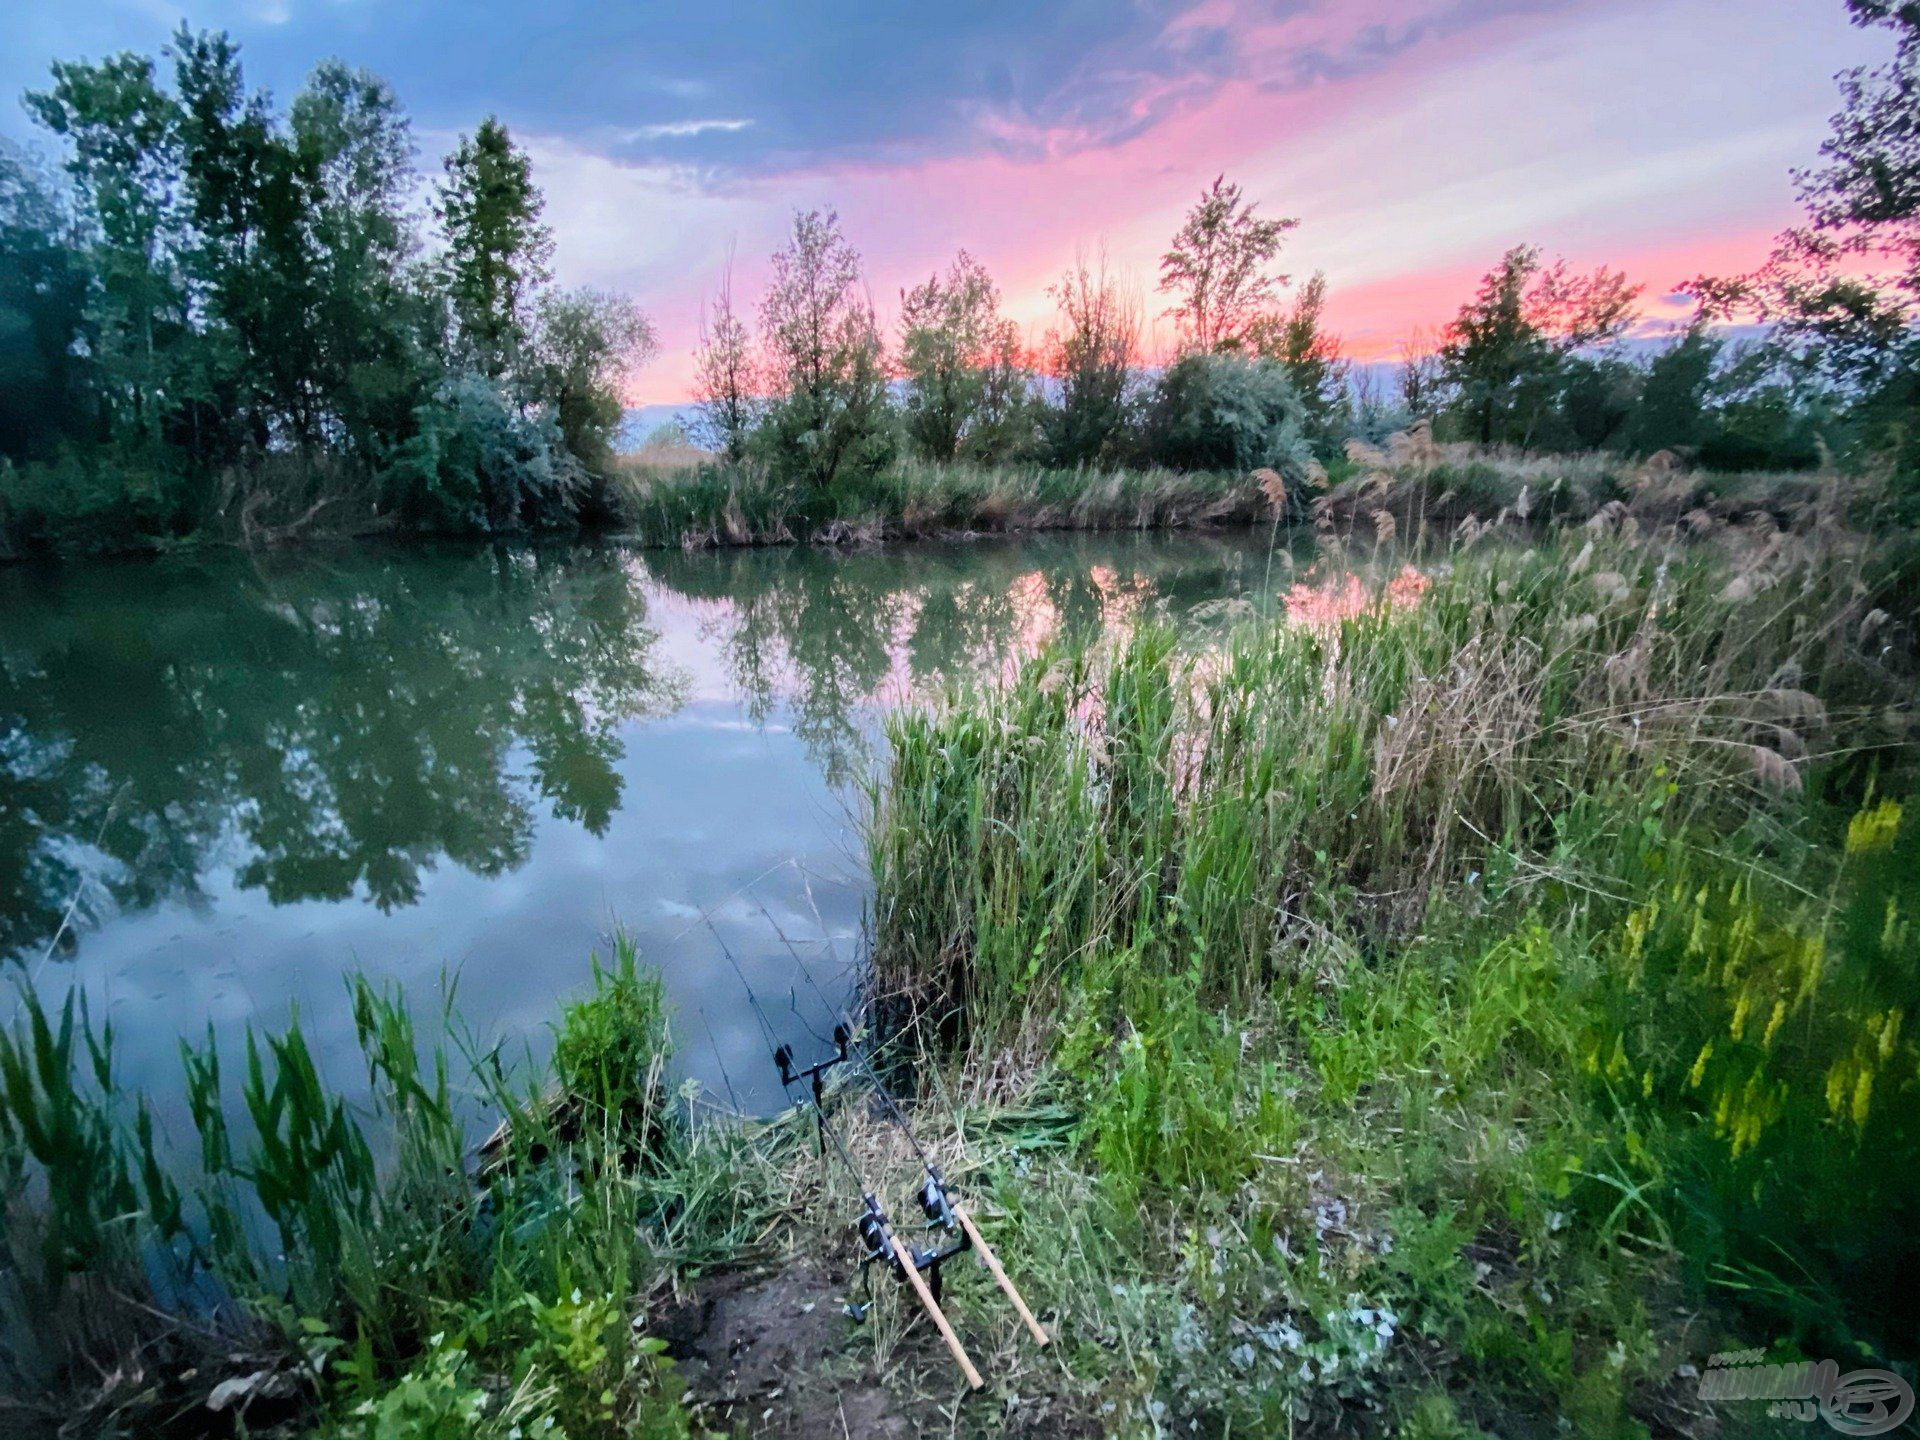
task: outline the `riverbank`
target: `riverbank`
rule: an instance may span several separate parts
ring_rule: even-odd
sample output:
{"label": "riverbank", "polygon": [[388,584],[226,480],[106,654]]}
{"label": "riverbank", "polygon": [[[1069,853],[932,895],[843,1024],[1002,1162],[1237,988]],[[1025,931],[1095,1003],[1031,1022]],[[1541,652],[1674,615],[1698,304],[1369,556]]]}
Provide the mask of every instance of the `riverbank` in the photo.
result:
{"label": "riverbank", "polygon": [[1720,1349],[1873,1365],[1914,1353],[1915,1199],[1903,1178],[1920,1158],[1914,1038],[1920,833],[1912,803],[1914,636],[1883,607],[1913,584],[1859,537],[1813,518],[1795,534],[1645,526],[1617,513],[1519,549],[1466,538],[1422,572],[1364,566],[1289,593],[1286,618],[1247,629],[1215,657],[1183,658],[1151,627],[1106,656],[1060,650],[936,713],[897,716],[874,837],[876,982],[931,1049],[1010,1104],[1044,1098],[1075,1115],[1070,1145],[1009,1158],[995,1193],[1015,1232],[1002,1241],[1058,1318],[1063,1369],[1029,1384],[1072,1403],[1108,1433],[1494,1435],[1698,1435],[1763,1416],[1703,1404],[1696,1377]]}
{"label": "riverbank", "polygon": [[909,462],[893,465],[870,477],[821,488],[777,480],[761,468],[715,464],[660,471],[637,465],[625,471],[617,489],[620,537],[633,543],[698,548],[806,543],[838,544],[1046,531],[1179,529],[1252,524],[1304,513],[1287,507],[1285,484],[1275,475],[1264,491],[1259,479],[1244,475],[1152,469],[1096,471],[1014,466],[990,467]]}
{"label": "riverbank", "polygon": [[[987,1280],[962,1266],[949,1302],[993,1395],[966,1401],[944,1353],[890,1286],[866,1330],[823,1330],[845,1286],[851,1192],[795,1124],[694,1124],[701,1103],[663,1084],[666,1025],[657,984],[623,951],[560,1021],[553,1061],[511,1078],[422,998],[358,987],[353,1012],[374,1100],[348,1107],[320,1084],[297,1026],[225,1061],[189,1052],[197,1182],[90,1052],[83,1015],[26,1017],[0,1052],[9,1187],[8,1353],[52,1377],[26,1414],[142,1433],[205,1433],[215,1391],[249,1420],[345,1436],[533,1433],[549,1419],[570,1435],[834,1432],[843,1395],[879,1434],[939,1423],[960,1433],[1481,1435],[1709,1433],[1694,1371],[1714,1350],[1755,1348],[1863,1363],[1912,1354],[1916,1155],[1915,906],[1913,563],[1817,502],[1778,522],[1691,521],[1629,498],[1571,525],[1500,507],[1409,567],[1369,514],[1325,508],[1321,566],[1217,645],[1185,650],[1147,616],[1107,646],[1060,643],[925,710],[895,712],[870,835],[875,989],[920,1080],[916,1118],[1058,1341],[1039,1354]],[[914,1170],[898,1136],[851,1098],[839,1108],[863,1171],[888,1177],[897,1214]],[[515,1123],[487,1186],[471,1187],[455,1098],[467,1091]],[[232,1296],[204,1325],[163,1319],[185,1293]],[[239,1092],[247,1123],[229,1127],[219,1095]]]}

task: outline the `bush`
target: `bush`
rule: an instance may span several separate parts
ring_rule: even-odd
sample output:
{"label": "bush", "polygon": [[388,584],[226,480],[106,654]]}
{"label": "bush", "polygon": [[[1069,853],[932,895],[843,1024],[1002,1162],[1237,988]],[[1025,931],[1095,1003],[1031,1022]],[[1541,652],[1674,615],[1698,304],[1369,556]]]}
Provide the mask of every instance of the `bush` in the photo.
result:
{"label": "bush", "polygon": [[410,523],[431,530],[503,533],[565,525],[573,519],[585,475],[579,462],[566,448],[557,423],[542,413],[529,414],[484,377],[469,373],[447,379],[415,413],[418,432],[398,447],[382,478],[385,505]]}
{"label": "bush", "polygon": [[1161,377],[1148,404],[1144,430],[1145,447],[1151,462],[1177,470],[1246,471],[1262,467],[1275,469],[1290,480],[1303,478],[1311,461],[1305,409],[1283,366],[1271,361],[1232,355],[1193,355],[1174,363]]}

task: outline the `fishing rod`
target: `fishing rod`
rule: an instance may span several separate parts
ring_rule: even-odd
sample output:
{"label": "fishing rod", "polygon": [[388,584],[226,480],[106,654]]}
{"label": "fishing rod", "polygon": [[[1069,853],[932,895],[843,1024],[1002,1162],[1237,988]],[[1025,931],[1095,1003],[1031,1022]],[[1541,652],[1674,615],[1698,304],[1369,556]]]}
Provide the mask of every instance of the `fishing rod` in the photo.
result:
{"label": "fishing rod", "polygon": [[[889,1115],[921,1161],[927,1177],[917,1197],[930,1222],[951,1229],[957,1224],[967,1242],[977,1253],[1035,1341],[1042,1349],[1050,1343],[1050,1337],[1035,1317],[995,1253],[965,1208],[955,1199],[939,1167],[918,1141],[908,1120],[879,1074],[862,1052],[852,1055],[852,1062],[864,1070]],[[836,1027],[836,1036],[846,1033],[844,1025]]]}
{"label": "fishing rod", "polygon": [[[792,1048],[778,1040],[741,965],[709,919],[709,927],[745,991],[764,1036],[772,1043],[775,1064],[789,1100],[795,1083],[806,1080],[806,1100],[813,1108],[822,1151],[831,1148],[861,1193],[862,1209],[854,1227],[864,1249],[860,1270],[863,1289],[871,1295],[870,1270],[875,1262],[882,1264],[912,1288],[972,1390],[981,1390],[985,1384],[921,1271],[931,1271],[936,1288],[940,1283],[940,1265],[961,1247],[915,1253],[900,1240],[874,1190],[868,1185],[836,1128],[829,1121],[824,1108],[824,1074],[848,1058],[849,1036],[844,1026],[835,1026],[835,1053],[826,1060],[800,1070],[794,1066]],[[865,1319],[866,1305],[848,1302],[847,1313],[857,1321]]]}
{"label": "fishing rod", "polygon": [[[958,1203],[939,1167],[919,1141],[899,1104],[864,1052],[850,1051],[851,1031],[845,1015],[834,1029],[835,1055],[804,1073],[813,1086],[817,1114],[822,1074],[835,1065],[849,1061],[864,1071],[891,1119],[919,1158],[927,1178],[916,1196],[931,1227],[960,1232],[963,1240],[952,1249],[974,1248],[1038,1346],[1046,1348],[1051,1340],[1007,1273],[998,1256],[964,1207]],[[782,941],[815,996],[830,1009],[834,1008],[778,923],[761,902],[760,912]],[[937,1296],[939,1271],[934,1270]]]}
{"label": "fishing rod", "polygon": [[[862,1212],[854,1227],[865,1249],[861,1264],[862,1284],[867,1287],[870,1267],[878,1261],[909,1283],[973,1391],[983,1388],[984,1381],[941,1308],[936,1292],[940,1283],[940,1265],[965,1247],[959,1244],[943,1250],[913,1251],[899,1238],[873,1189],[869,1187],[836,1128],[829,1123],[823,1105],[823,1073],[848,1059],[848,1037],[844,1026],[835,1026],[836,1055],[803,1070],[794,1069],[791,1047],[781,1044],[773,1054],[783,1085],[791,1096],[792,1086],[805,1079],[807,1101],[814,1110],[819,1133],[828,1143],[861,1192]],[[865,1307],[848,1304],[848,1313],[857,1319],[864,1318]],[[922,1271],[934,1276],[931,1288]]]}

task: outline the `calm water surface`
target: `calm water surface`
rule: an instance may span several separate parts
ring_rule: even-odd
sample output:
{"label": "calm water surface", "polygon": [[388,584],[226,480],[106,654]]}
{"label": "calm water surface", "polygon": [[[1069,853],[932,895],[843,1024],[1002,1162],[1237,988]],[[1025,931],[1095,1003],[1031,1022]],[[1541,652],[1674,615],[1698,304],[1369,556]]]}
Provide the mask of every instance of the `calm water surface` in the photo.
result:
{"label": "calm water surface", "polygon": [[[808,549],[682,554],[599,548],[452,549],[261,561],[230,559],[102,564],[54,571],[0,568],[0,955],[55,997],[76,982],[115,1025],[125,1078],[164,1100],[178,1087],[178,1040],[214,1033],[233,1046],[248,1023],[281,1024],[294,1006],[333,1082],[353,1091],[359,1069],[342,976],[355,970],[401,982],[418,1005],[436,1003],[443,977],[456,979],[458,1009],[479,1034],[539,1047],[616,925],[666,977],[683,1071],[748,1108],[771,1107],[779,1092],[730,950],[782,1030],[805,1045],[856,980],[866,882],[857,781],[871,762],[879,714],[961,674],[990,672],[1056,634],[1110,629],[1156,611],[1202,637],[1289,577],[1260,532],[1234,536],[1082,537],[836,552]],[[802,979],[788,941],[827,997]]]}

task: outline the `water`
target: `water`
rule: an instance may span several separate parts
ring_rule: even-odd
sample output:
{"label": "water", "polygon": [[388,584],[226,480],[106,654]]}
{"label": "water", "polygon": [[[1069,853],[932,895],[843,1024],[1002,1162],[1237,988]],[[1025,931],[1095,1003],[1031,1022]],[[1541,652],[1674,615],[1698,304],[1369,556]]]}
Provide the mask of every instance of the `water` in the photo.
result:
{"label": "water", "polygon": [[204,558],[38,570],[0,568],[0,955],[55,997],[75,983],[115,1025],[124,1078],[173,1105],[181,1037],[236,1045],[247,1023],[280,1024],[295,1007],[332,1081],[351,1092],[360,1078],[343,976],[355,970],[401,982],[419,1007],[456,982],[458,1011],[478,1034],[539,1050],[615,925],[664,973],[684,1072],[748,1110],[772,1108],[780,1092],[730,950],[783,1035],[806,1053],[857,979],[867,874],[858,825],[881,712],[960,674],[991,672],[1056,633],[1118,627],[1147,609],[1204,632],[1284,577],[1261,532],[1234,536],[1082,537],[832,552],[809,548],[682,555],[601,547],[380,550],[293,559]]}

